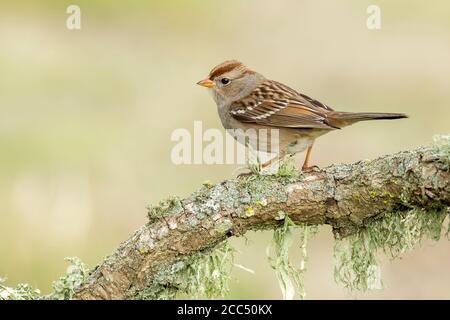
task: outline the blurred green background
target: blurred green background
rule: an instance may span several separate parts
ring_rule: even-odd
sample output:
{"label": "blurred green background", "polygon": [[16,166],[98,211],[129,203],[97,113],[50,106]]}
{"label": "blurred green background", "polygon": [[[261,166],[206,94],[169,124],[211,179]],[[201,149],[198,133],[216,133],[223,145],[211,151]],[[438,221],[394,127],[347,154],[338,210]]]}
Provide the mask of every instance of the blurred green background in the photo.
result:
{"label": "blurred green background", "polygon": [[[428,144],[435,133],[450,133],[450,2],[439,0],[429,3],[419,0],[377,1],[382,13],[382,28],[378,31],[367,30],[366,9],[373,1],[358,0],[332,1],[295,0],[281,1],[252,0],[204,1],[56,1],[0,1],[0,274],[8,277],[7,286],[26,281],[49,293],[52,281],[65,272],[64,256],[78,256],[92,267],[110,253],[137,228],[146,222],[146,206],[170,195],[186,196],[206,179],[214,182],[229,178],[237,166],[175,165],[170,161],[170,133],[177,128],[193,129],[193,120],[204,120],[203,128],[221,127],[212,98],[194,83],[205,76],[214,65],[227,59],[238,59],[270,78],[281,81],[340,110],[406,112],[411,118],[403,121],[362,123],[318,139],[312,161],[320,166],[351,162]],[[332,237],[330,228],[324,226],[308,247],[310,258],[306,277],[307,299],[349,298],[450,298],[450,247],[446,239],[436,244],[427,243],[400,261],[383,260],[382,271],[386,289],[366,294],[350,295],[333,282]],[[256,271],[255,275],[235,268],[231,298],[281,298],[276,278],[266,260],[265,249],[271,238],[271,232],[247,234],[248,244],[243,237],[231,241],[240,251],[235,261]],[[67,8],[72,3],[81,7],[82,30],[75,31],[66,29]]]}

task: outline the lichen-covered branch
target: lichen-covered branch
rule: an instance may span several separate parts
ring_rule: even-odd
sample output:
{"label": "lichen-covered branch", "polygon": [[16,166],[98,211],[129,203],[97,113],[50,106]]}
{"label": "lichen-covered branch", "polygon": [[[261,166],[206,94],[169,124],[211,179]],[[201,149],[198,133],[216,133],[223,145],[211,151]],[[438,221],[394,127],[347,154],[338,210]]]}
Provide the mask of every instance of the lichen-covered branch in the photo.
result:
{"label": "lichen-covered branch", "polygon": [[427,210],[442,210],[450,206],[450,176],[448,159],[444,159],[435,149],[424,147],[413,151],[406,151],[372,160],[362,161],[352,164],[334,165],[319,171],[296,176],[254,176],[224,181],[215,185],[205,184],[186,199],[173,198],[162,202],[157,206],[149,208],[149,223],[141,227],[112,254],[97,266],[72,298],[79,299],[126,299],[139,297],[162,298],[182,288],[178,273],[189,265],[190,259],[203,252],[210,250],[227,238],[244,234],[247,230],[274,229],[282,224],[286,215],[296,224],[310,225],[327,224],[331,225],[335,234],[341,238],[354,234],[363,228],[372,220],[388,213],[409,211],[411,207],[426,209],[423,214],[427,214]]}

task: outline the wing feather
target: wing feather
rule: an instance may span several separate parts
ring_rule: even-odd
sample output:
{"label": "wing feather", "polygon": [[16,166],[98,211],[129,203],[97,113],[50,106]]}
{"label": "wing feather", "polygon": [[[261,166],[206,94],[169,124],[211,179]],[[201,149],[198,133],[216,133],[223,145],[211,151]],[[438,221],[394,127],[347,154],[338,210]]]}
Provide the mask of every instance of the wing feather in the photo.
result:
{"label": "wing feather", "polygon": [[312,128],[335,129],[327,123],[327,115],[332,109],[324,104],[298,92],[278,82],[268,80],[252,92],[249,96],[239,101],[232,104],[230,112],[233,117],[240,121],[267,125],[270,126],[292,128]]}

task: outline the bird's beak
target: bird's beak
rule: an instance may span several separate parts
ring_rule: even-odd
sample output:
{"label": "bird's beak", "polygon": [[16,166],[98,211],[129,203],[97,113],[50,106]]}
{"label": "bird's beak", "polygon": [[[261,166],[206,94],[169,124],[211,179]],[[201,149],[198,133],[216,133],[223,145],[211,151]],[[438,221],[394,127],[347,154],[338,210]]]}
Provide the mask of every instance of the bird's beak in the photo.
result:
{"label": "bird's beak", "polygon": [[196,83],[199,85],[207,88],[211,88],[215,86],[215,83],[212,81],[208,79],[203,79],[205,80],[202,80]]}

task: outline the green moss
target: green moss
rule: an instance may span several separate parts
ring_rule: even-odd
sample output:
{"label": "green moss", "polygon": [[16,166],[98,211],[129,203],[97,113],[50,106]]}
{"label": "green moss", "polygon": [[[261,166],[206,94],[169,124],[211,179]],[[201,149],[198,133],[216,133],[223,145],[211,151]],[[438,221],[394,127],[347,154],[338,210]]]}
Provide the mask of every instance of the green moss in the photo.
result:
{"label": "green moss", "polygon": [[298,178],[301,176],[301,172],[296,168],[296,165],[292,157],[287,157],[285,160],[280,162],[277,173],[276,174],[277,177]]}
{"label": "green moss", "polygon": [[154,206],[150,206],[146,209],[148,209],[148,214],[149,222],[151,223],[161,218],[162,217],[173,214],[176,214],[182,211],[182,205],[180,199],[176,197],[173,197],[160,201],[158,205]]}
{"label": "green moss", "polygon": [[380,269],[377,259],[377,254],[381,251],[393,259],[398,257],[410,251],[426,237],[435,241],[439,241],[444,220],[446,216],[446,210],[425,211],[420,209],[413,209],[406,212],[397,212],[385,216],[381,219],[374,220],[365,227],[354,234],[343,239],[337,239],[335,243],[334,253],[335,257],[335,266],[334,273],[336,281],[343,284],[347,289],[352,290],[365,291],[373,289],[381,288]]}
{"label": "green moss", "polygon": [[298,181],[298,175],[275,176],[263,175],[252,175],[238,179],[238,181],[226,181],[220,184],[212,185],[208,182],[206,182],[188,198],[182,201],[175,197],[162,201],[157,205],[148,207],[148,216],[150,223],[154,222],[163,217],[171,215],[176,215],[184,211],[188,212],[188,222],[190,226],[194,226],[208,216],[211,216],[219,212],[223,209],[230,209],[237,213],[241,218],[247,218],[257,214],[259,207],[264,207],[270,202],[284,202],[287,200],[286,185]]}

